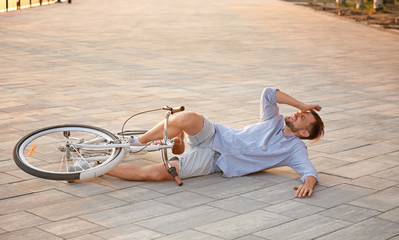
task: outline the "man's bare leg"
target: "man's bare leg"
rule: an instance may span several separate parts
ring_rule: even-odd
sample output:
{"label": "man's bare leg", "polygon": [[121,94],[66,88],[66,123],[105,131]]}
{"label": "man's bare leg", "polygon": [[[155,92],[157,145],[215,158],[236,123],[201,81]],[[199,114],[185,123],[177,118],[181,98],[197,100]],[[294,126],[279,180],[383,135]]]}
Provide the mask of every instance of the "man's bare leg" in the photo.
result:
{"label": "man's bare leg", "polygon": [[[117,166],[106,174],[108,175],[120,178],[125,180],[138,181],[155,181],[172,180],[174,179],[167,171],[165,166],[162,163],[144,166],[133,164],[121,164]],[[176,159],[176,161],[170,161],[171,166],[175,166],[178,174],[179,172],[179,163]]]}
{"label": "man's bare leg", "polygon": [[[200,132],[202,128],[204,123],[204,119],[200,114],[193,112],[182,112],[171,117],[168,122],[168,138],[173,138],[177,136],[181,136],[182,132],[184,132],[189,135],[195,135]],[[139,137],[139,141],[142,143],[147,143],[154,140],[159,140],[163,138],[164,134],[164,121],[162,121],[144,134]]]}
{"label": "man's bare leg", "polygon": [[[125,164],[119,165],[106,174],[127,180],[140,181],[146,180],[151,181],[173,180],[174,179],[167,171],[166,167],[162,163],[147,166],[143,166],[132,164]],[[184,132],[189,135],[195,135],[200,132],[204,124],[204,120],[202,116],[194,112],[184,112],[172,116],[168,122],[168,138],[180,137],[184,136]],[[162,139],[164,134],[164,120],[138,138],[141,143],[147,143],[151,141]],[[179,161],[171,161],[170,164],[176,168],[178,174],[179,172]],[[180,143],[184,146],[183,141]]]}

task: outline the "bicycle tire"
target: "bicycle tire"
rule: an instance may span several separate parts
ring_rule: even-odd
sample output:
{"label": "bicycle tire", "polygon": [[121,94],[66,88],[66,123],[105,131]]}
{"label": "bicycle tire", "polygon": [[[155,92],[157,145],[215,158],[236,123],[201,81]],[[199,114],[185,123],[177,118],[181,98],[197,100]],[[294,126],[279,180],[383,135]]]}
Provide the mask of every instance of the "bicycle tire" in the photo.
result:
{"label": "bicycle tire", "polygon": [[[70,143],[74,141],[81,143],[98,144],[98,145],[110,143],[118,139],[115,135],[104,129],[87,125],[69,124],[67,125],[57,125],[44,128],[31,132],[21,139],[15,146],[13,150],[13,158],[18,167],[27,173],[36,177],[53,180],[65,180],[69,181],[76,180],[83,180],[96,177],[106,173],[118,164],[125,154],[125,149],[120,147],[113,148],[109,150],[97,149],[79,149],[75,147]],[[100,165],[96,166],[86,165],[89,166],[86,170],[80,164],[74,172],[68,172],[69,166],[75,166],[77,161],[82,161],[86,162],[90,159],[96,159],[100,158],[104,160]],[[56,166],[59,170],[55,172]]]}

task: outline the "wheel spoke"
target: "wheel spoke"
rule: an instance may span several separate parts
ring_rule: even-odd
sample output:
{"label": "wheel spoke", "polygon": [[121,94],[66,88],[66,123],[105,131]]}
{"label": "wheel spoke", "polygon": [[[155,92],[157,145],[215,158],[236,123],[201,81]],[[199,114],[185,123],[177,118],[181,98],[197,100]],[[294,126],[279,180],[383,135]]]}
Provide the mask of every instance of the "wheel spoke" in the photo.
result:
{"label": "wheel spoke", "polygon": [[[120,152],[121,148],[114,148],[108,151],[100,148],[104,142],[110,142],[116,139],[114,135],[104,130],[89,126],[73,125],[65,125],[46,128],[29,134],[20,141],[16,146],[14,150],[14,159],[23,170],[36,176],[52,179],[62,180],[60,176],[70,175],[75,173],[68,173],[68,166],[80,160],[89,166],[89,169],[84,169],[83,165],[76,164],[81,168],[76,172],[91,171],[94,167],[90,167],[90,161],[101,158],[104,165],[116,158]],[[74,143],[82,143],[82,142],[96,145],[100,147],[98,148],[86,150],[75,146]]]}

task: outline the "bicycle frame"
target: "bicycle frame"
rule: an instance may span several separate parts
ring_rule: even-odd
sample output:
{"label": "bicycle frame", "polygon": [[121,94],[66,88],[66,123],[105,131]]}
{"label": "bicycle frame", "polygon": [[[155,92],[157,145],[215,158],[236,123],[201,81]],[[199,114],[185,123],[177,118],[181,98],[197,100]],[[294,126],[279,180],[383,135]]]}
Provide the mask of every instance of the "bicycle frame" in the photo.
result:
{"label": "bicycle frame", "polygon": [[100,146],[102,145],[81,144],[79,143],[71,143],[72,146],[79,148],[87,149],[104,150],[115,148],[122,148],[131,149],[127,152],[137,153],[143,151],[145,148],[145,151],[158,151],[162,149],[166,149],[171,148],[173,147],[173,143],[170,142],[162,145],[155,145],[135,146],[130,146],[129,143],[125,143],[115,144],[114,143],[106,145]]}
{"label": "bicycle frame", "polygon": [[[172,175],[179,186],[183,185],[183,183],[179,176],[178,175],[175,167],[170,165],[168,156],[167,155],[167,148],[163,148],[162,151],[162,156],[163,162],[168,172],[168,173]],[[168,132],[168,121],[171,114],[178,111],[183,111],[184,109],[184,107],[180,107],[180,109],[173,111],[174,110],[167,106],[165,110],[169,110],[166,115],[165,117],[164,128],[164,140],[166,144],[168,140],[168,138],[167,134]]]}

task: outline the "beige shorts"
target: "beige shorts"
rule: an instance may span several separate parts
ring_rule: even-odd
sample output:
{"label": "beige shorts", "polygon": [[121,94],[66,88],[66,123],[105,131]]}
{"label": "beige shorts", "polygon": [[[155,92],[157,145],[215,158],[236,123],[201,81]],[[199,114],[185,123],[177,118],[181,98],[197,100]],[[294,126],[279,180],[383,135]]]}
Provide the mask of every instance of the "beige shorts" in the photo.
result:
{"label": "beige shorts", "polygon": [[200,132],[193,136],[188,136],[188,143],[190,147],[187,151],[180,155],[175,156],[179,159],[179,175],[181,179],[211,174],[216,172],[220,172],[220,170],[216,164],[215,158],[216,158],[220,155],[212,149],[212,145],[215,133],[215,128],[212,122],[210,122],[207,118],[203,117],[204,119],[204,125]]}

